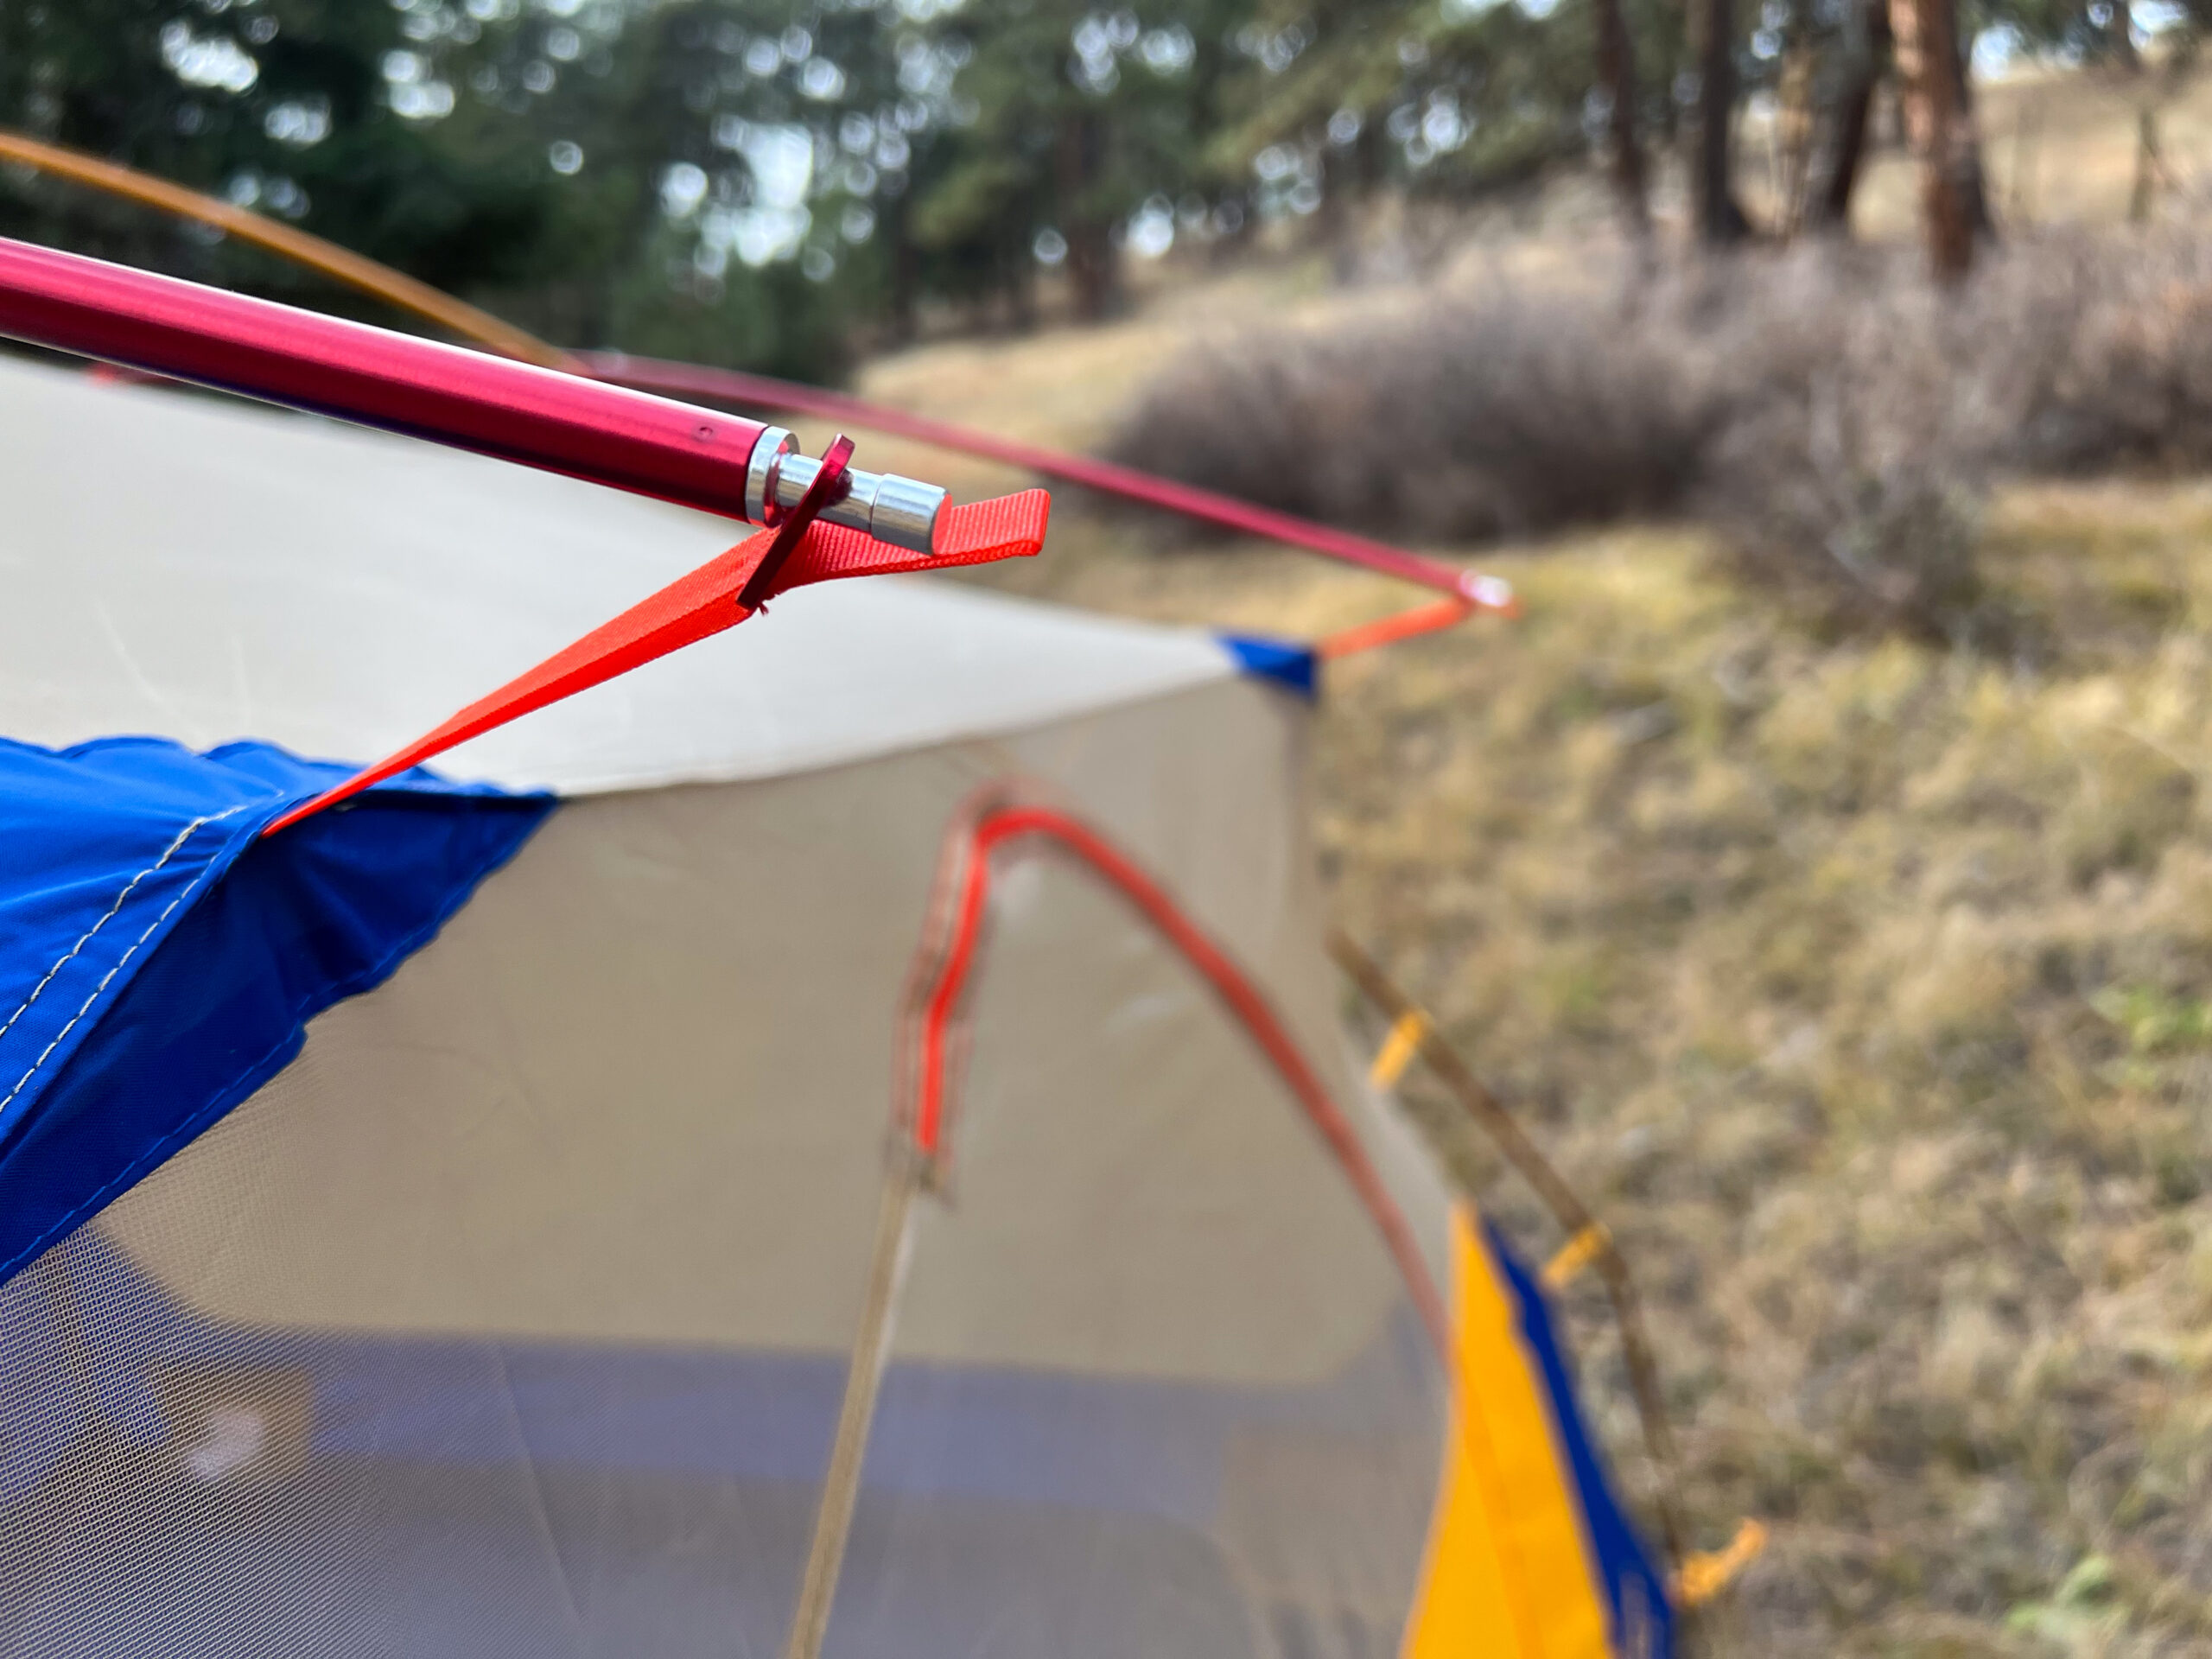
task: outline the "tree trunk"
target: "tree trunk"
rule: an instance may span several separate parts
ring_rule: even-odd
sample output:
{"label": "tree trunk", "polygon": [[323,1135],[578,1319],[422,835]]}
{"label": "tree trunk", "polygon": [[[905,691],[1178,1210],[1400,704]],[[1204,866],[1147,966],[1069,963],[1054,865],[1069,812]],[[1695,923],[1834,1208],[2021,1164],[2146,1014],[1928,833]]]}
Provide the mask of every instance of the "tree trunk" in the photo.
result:
{"label": "tree trunk", "polygon": [[892,255],[887,326],[890,340],[898,344],[909,344],[918,337],[918,302],[920,286],[919,251],[914,247],[908,228],[910,194],[903,190],[883,203],[880,232]]}
{"label": "tree trunk", "polygon": [[2175,182],[2163,159],[2155,111],[2146,107],[2139,113],[2139,140],[2135,178],[2128,217],[2132,223],[2146,222],[2152,215],[2158,191],[2162,187],[2171,189]]}
{"label": "tree trunk", "polygon": [[1066,264],[1076,315],[1081,321],[1097,321],[1110,314],[1117,294],[1117,272],[1111,224],[1098,213],[1091,196],[1103,164],[1105,134],[1100,118],[1090,111],[1076,111],[1061,117],[1056,156],[1057,193],[1068,251]]}
{"label": "tree trunk", "polygon": [[1067,261],[1075,312],[1078,321],[1089,322],[1104,320],[1113,310],[1118,287],[1115,251],[1109,226],[1096,222],[1072,225],[1066,234],[1069,246]]}
{"label": "tree trunk", "polygon": [[1847,77],[1835,109],[1832,143],[1825,175],[1808,203],[1808,223],[1813,229],[1847,233],[1851,205],[1871,136],[1875,96],[1890,54],[1891,38],[1886,0],[1866,0],[1854,16]]}
{"label": "tree trunk", "polygon": [[[1008,305],[1008,322],[1012,331],[1021,335],[1033,332],[1038,321],[1035,273],[1036,263],[1029,241],[1017,233],[1001,245],[998,256]],[[1027,215],[1011,220],[1014,225],[1027,224]]]}
{"label": "tree trunk", "polygon": [[1609,124],[1613,180],[1625,226],[1632,238],[1641,238],[1649,234],[1649,223],[1645,162],[1637,132],[1637,79],[1633,48],[1619,0],[1596,0],[1598,78],[1611,100]]}
{"label": "tree trunk", "polygon": [[1977,211],[1986,219],[1986,209],[1980,186],[1979,160],[1959,53],[1953,0],[1891,0],[1891,23],[1909,138],[1921,162],[1923,216],[1933,269],[1941,281],[1955,282],[1968,273],[1973,259]]}
{"label": "tree trunk", "polygon": [[2141,60],[2133,42],[2132,12],[2129,0],[2110,0],[2112,6],[2113,56],[2124,73],[2133,74],[2141,69]]}
{"label": "tree trunk", "polygon": [[1389,181],[1389,148],[1386,143],[1385,124],[1370,111],[1363,113],[1361,125],[1353,146],[1356,188],[1363,198],[1371,198],[1379,193]]}
{"label": "tree trunk", "polygon": [[1701,20],[1699,93],[1700,112],[1696,196],[1699,234],[1707,243],[1721,246],[1737,242],[1748,234],[1749,224],[1732,192],[1731,158],[1732,124],[1737,89],[1733,54],[1735,29],[1733,0],[1704,0],[1698,14]]}

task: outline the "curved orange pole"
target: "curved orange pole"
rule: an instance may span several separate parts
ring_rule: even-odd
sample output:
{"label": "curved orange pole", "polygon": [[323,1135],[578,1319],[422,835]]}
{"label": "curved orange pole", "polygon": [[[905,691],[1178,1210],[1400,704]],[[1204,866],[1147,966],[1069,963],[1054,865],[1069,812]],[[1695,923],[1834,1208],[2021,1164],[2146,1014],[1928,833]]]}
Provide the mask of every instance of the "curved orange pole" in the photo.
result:
{"label": "curved orange pole", "polygon": [[1322,1138],[1381,1234],[1438,1353],[1448,1361],[1452,1351],[1450,1315],[1414,1236],[1359,1139],[1262,992],[1226,951],[1151,876],[1099,832],[1071,814],[1051,806],[1001,801],[955,824],[947,851],[961,864],[949,914],[950,935],[935,947],[926,939],[909,1007],[916,1021],[914,1071],[903,1129],[925,1172],[940,1167],[945,1154],[949,1056],[958,1009],[976,963],[988,918],[994,851],[1012,843],[1041,840],[1068,854],[1117,893],[1209,984],[1225,1012],[1251,1039]]}
{"label": "curved orange pole", "polygon": [[[1314,642],[1314,653],[1324,661],[1333,660],[1454,626],[1469,617],[1477,607],[1471,600],[1451,598],[1387,616],[1377,620],[1334,632]],[[1517,601],[1503,614],[1518,614]]]}
{"label": "curved orange pole", "polygon": [[286,257],[467,339],[519,360],[574,372],[583,372],[573,356],[493,315],[424,283],[321,238],[230,203],[86,155],[0,129],[0,157],[222,230],[227,235]]}

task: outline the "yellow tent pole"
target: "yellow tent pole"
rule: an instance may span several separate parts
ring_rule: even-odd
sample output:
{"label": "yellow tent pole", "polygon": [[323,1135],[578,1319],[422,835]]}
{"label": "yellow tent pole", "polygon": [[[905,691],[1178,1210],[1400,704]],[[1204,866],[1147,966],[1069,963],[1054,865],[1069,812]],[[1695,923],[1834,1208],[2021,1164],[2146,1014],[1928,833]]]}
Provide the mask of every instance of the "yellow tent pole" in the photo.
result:
{"label": "yellow tent pole", "polygon": [[518,327],[407,276],[323,239],[232,204],[102,160],[0,128],[0,158],[216,228],[238,239],[283,257],[467,340],[511,358],[571,372],[585,372],[580,363],[568,353]]}

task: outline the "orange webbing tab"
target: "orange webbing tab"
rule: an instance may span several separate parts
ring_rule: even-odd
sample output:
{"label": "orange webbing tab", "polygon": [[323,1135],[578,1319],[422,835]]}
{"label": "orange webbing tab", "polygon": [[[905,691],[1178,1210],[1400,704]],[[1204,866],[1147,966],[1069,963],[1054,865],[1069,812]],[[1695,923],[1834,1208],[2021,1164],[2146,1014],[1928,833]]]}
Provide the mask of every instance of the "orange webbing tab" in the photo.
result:
{"label": "orange webbing tab", "polygon": [[[489,730],[736,625],[753,613],[738,604],[738,596],[777,538],[766,530],[701,566],[455,715],[422,738],[279,818],[263,833],[274,833]],[[918,554],[877,540],[863,532],[815,520],[771,585],[771,596],[821,581],[982,563],[1039,553],[1047,528],[1050,501],[1046,491],[1032,489],[1006,498],[945,509],[934,555]]]}
{"label": "orange webbing tab", "polygon": [[891,548],[859,531],[817,521],[772,589],[772,594],[810,583],[855,575],[891,574],[978,564],[1038,553],[1046,534],[1050,508],[1049,493],[1032,488],[1007,497],[945,508],[937,532],[935,551],[926,555]]}

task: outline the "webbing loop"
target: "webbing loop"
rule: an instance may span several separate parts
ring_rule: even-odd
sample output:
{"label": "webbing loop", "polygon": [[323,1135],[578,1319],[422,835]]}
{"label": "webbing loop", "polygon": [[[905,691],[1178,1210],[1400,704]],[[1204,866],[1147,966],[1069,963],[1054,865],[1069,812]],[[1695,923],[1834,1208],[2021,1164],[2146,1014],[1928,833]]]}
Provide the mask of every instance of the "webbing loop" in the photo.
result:
{"label": "webbing loop", "polygon": [[1676,1603],[1688,1608],[1701,1605],[1719,1593],[1762,1553],[1769,1538],[1766,1527],[1757,1519],[1744,1518],[1730,1543],[1718,1552],[1694,1552],[1683,1560],[1675,1578],[1674,1588]]}
{"label": "webbing loop", "polygon": [[1418,1008],[1410,1008],[1395,1021],[1377,1051],[1370,1069],[1369,1083],[1376,1089],[1389,1090],[1399,1081],[1418,1053],[1429,1024],[1426,1015]]}
{"label": "webbing loop", "polygon": [[1610,1236],[1602,1224],[1592,1222],[1573,1235],[1542,1268],[1540,1277],[1546,1289],[1555,1292],[1564,1287],[1603,1253],[1610,1243]]}

